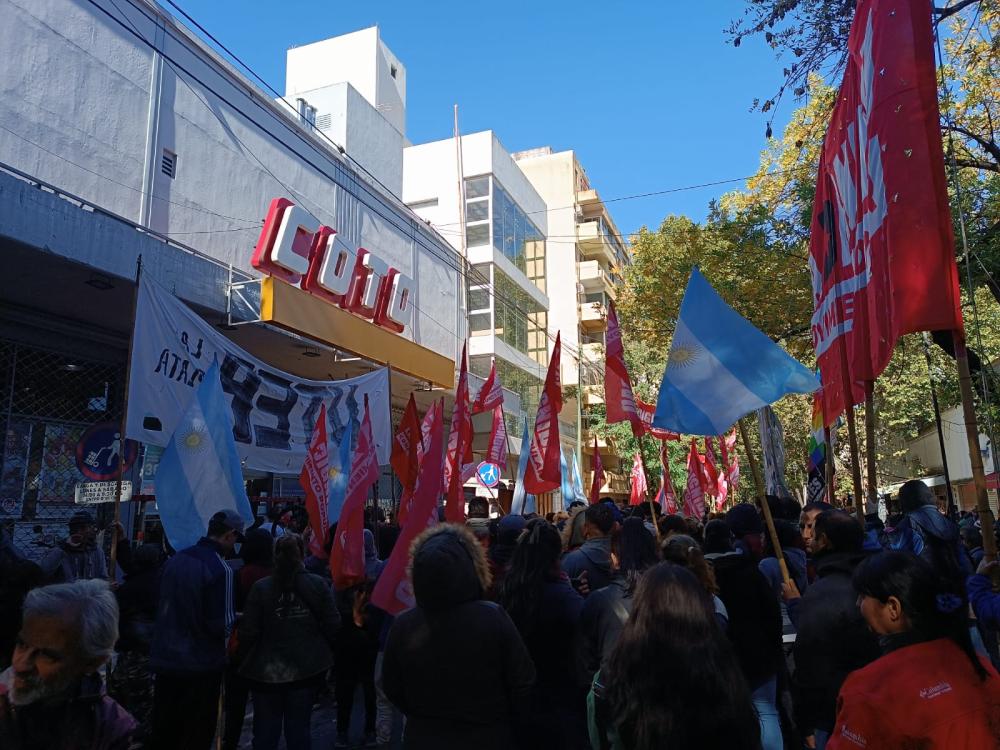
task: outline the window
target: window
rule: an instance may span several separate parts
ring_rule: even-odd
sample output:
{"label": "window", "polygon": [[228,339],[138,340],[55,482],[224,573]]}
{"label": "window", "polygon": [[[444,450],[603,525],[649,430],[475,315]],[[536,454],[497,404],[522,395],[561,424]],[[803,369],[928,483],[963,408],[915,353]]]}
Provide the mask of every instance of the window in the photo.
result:
{"label": "window", "polygon": [[467,247],[490,245],[490,235],[489,212],[490,203],[489,190],[489,176],[465,179],[466,201],[466,243]]}
{"label": "window", "polygon": [[331,113],[325,113],[316,117],[315,124],[318,129],[322,130],[329,129],[331,125]]}
{"label": "window", "polygon": [[485,224],[481,225],[467,226],[467,235],[466,233],[467,245],[470,247],[485,245],[489,245],[489,226]]}
{"label": "window", "polygon": [[169,178],[174,179],[176,175],[176,168],[177,154],[167,149],[163,149],[161,160],[161,172]]}
{"label": "window", "polygon": [[310,105],[304,98],[297,98],[297,112],[302,123],[312,127],[316,127],[316,119],[317,111],[315,107]]}
{"label": "window", "polygon": [[394,65],[390,65],[390,75],[394,80],[397,76],[397,69],[396,65],[392,64]]}

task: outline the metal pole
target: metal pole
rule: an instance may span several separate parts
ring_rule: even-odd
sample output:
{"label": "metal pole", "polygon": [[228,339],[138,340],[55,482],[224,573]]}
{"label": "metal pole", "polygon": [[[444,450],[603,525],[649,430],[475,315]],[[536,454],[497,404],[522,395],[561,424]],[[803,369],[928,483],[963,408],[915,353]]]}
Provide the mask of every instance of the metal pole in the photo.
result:
{"label": "metal pole", "polygon": [[[127,359],[124,385],[122,413],[119,438],[119,450],[118,467],[114,505],[114,528],[116,537],[121,517],[121,499],[127,447],[126,434],[129,401],[128,397],[131,377],[131,364],[134,344],[137,303],[142,270],[142,258],[141,254],[137,257],[135,277],[135,287],[131,302],[131,316],[132,324],[127,351]],[[118,539],[111,546],[108,570],[109,580],[114,582],[116,577]]]}
{"label": "metal pole", "polygon": [[463,341],[471,335],[471,321],[467,297],[468,293],[468,259],[466,229],[466,209],[464,179],[464,168],[461,137],[459,128],[458,105],[454,104],[454,136],[456,152],[457,185],[458,191],[460,234],[460,248],[462,259],[461,290],[460,295],[465,313],[466,330],[465,335],[460,337]]}
{"label": "metal pole", "polygon": [[[878,492],[876,462],[876,419],[874,401],[874,381],[866,383],[865,418],[867,479],[868,487],[868,503],[873,512],[877,512]],[[861,515],[862,521],[865,516]]]}

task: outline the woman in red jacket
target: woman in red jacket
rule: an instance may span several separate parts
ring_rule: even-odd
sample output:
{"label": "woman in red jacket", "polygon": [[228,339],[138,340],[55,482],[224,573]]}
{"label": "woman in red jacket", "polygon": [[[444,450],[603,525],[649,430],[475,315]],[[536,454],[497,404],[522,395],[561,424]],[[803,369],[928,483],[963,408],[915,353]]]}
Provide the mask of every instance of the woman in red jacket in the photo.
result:
{"label": "woman in red jacket", "polygon": [[964,748],[982,750],[1000,748],[1000,677],[992,667],[975,653],[969,636],[966,597],[948,588],[926,563],[907,553],[885,552],[862,563],[853,578],[862,614],[871,629],[880,636],[884,656],[867,666],[850,674],[839,693],[836,724],[826,750],[921,748],[925,750]]}

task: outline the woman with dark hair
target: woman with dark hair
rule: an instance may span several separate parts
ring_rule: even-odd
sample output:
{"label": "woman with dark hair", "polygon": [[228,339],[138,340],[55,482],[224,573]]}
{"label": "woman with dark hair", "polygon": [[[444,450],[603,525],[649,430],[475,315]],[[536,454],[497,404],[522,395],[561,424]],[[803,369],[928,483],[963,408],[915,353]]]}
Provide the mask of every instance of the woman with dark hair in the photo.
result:
{"label": "woman with dark hair", "polygon": [[712,598],[716,619],[724,633],[728,628],[728,612],[724,604],[718,595],[719,589],[712,567],[707,562],[701,549],[691,536],[677,534],[665,541],[662,548],[664,560],[681,566],[692,572],[705,590]]}
{"label": "woman with dark hair", "polygon": [[698,748],[702,750],[760,750],[760,727],[751,702],[750,693],[733,650],[716,623],[711,600],[693,574],[676,565],[661,563],[646,571],[636,589],[632,614],[625,626],[605,668],[595,678],[590,703],[591,746],[597,750],[610,747],[616,750],[650,750],[654,748]]}
{"label": "woman with dark hair", "polygon": [[498,591],[498,603],[505,609],[517,628],[536,667],[537,676],[532,702],[532,711],[521,743],[523,748],[578,748],[587,741],[584,734],[587,675],[583,674],[579,663],[580,643],[580,616],[584,601],[572,586],[559,565],[562,543],[559,531],[538,518],[528,523],[513,552],[510,567]]}
{"label": "woman with dark hair", "polygon": [[584,661],[590,678],[607,661],[632,608],[634,591],[643,572],[658,561],[655,541],[640,517],[632,517],[625,520],[619,533],[612,538],[612,562],[615,568],[614,577],[609,585],[590,594],[585,601],[581,617],[581,630],[583,635]]}
{"label": "woman with dark hair", "polygon": [[861,739],[868,750],[917,747],[927,750],[959,748],[1000,748],[1000,677],[988,662],[974,652],[967,622],[967,602],[961,590],[939,577],[927,563],[908,553],[885,552],[863,562],[853,576],[862,615],[872,630],[879,635],[884,656],[848,676],[839,693],[836,724],[826,750],[857,750]]}
{"label": "woman with dark hair", "polygon": [[254,708],[253,731],[253,750],[275,750],[283,733],[288,750],[307,750],[310,746],[310,720],[315,696],[333,662],[331,646],[340,620],[329,585],[319,576],[306,573],[303,566],[304,548],[301,537],[287,530],[274,544],[274,574],[257,582],[250,591],[240,625],[240,653],[244,654],[239,673],[250,682]]}

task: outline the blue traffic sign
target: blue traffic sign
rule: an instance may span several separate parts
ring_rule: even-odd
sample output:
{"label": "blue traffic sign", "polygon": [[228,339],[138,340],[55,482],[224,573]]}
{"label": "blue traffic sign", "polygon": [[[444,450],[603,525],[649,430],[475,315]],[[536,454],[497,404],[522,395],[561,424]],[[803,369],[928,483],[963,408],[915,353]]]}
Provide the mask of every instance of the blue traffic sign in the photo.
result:
{"label": "blue traffic sign", "polygon": [[490,462],[483,461],[478,466],[476,471],[479,482],[486,488],[494,488],[499,484],[500,476],[500,470],[498,465]]}

